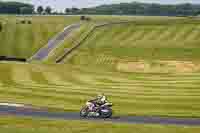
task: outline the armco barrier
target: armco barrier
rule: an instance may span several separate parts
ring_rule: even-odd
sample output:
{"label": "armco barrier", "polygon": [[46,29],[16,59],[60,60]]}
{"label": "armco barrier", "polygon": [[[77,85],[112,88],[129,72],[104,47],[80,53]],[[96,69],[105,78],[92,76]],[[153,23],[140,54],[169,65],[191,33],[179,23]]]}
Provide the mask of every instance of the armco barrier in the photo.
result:
{"label": "armco barrier", "polygon": [[120,24],[131,23],[135,21],[123,21],[121,22],[113,22],[100,24],[93,27],[84,38],[70,49],[68,50],[61,56],[56,60],[56,63],[60,63],[70,54],[76,49],[86,40],[87,40],[88,36],[89,38],[91,34],[92,36],[92,34],[96,29],[106,26],[108,26],[116,24]]}
{"label": "armco barrier", "polygon": [[12,57],[4,56],[0,56],[0,61],[13,61],[22,62],[26,62],[26,59],[24,58],[20,58]]}

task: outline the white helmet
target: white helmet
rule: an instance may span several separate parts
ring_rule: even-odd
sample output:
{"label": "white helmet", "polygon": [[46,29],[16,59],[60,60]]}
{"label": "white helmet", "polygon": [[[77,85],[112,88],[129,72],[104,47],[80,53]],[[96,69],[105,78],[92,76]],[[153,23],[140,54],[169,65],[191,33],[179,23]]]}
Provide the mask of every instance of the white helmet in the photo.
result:
{"label": "white helmet", "polygon": [[106,97],[103,93],[99,94],[98,94],[97,98],[100,99],[101,102],[105,102],[107,98]]}
{"label": "white helmet", "polygon": [[102,93],[100,94],[98,94],[97,97],[98,99],[102,99],[104,96],[104,94]]}

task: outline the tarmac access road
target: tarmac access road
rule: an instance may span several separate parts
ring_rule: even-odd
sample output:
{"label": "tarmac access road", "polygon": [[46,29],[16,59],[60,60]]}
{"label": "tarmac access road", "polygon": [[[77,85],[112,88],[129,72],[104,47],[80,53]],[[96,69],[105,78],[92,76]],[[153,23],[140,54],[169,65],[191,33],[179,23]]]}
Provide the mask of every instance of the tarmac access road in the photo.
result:
{"label": "tarmac access road", "polygon": [[98,122],[98,121],[103,122],[123,123],[136,124],[154,124],[169,125],[173,125],[192,126],[200,126],[200,118],[183,118],[167,117],[147,116],[120,116],[107,119],[103,119],[97,118],[99,119],[91,118],[84,119],[80,117],[79,113],[75,112],[49,112],[48,110],[44,109],[42,109],[34,108],[30,106],[26,106],[15,104],[0,104],[0,116],[3,115],[5,115],[23,117],[44,118],[52,119],[71,120],[91,121]]}
{"label": "tarmac access road", "polygon": [[59,44],[63,42],[68,35],[74,30],[80,28],[80,25],[82,24],[78,23],[77,24],[73,24],[66,27],[65,27],[63,31],[59,33],[53,38],[49,40],[47,44],[43,47],[30,58],[29,61],[36,60],[42,60],[46,58],[52,50],[56,48]]}

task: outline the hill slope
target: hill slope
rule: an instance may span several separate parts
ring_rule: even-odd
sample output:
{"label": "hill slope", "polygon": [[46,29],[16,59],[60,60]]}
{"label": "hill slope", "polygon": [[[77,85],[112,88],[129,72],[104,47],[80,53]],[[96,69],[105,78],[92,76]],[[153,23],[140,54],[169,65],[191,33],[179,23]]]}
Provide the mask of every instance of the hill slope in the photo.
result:
{"label": "hill slope", "polygon": [[[18,17],[10,16],[0,16],[0,20],[4,23],[2,32],[0,32],[0,43],[1,41],[0,47],[1,47],[0,51],[0,55],[10,56],[27,58],[33,55],[36,51],[47,43],[49,39],[55,35],[57,33],[63,30],[63,28],[69,25],[78,21],[78,17],[71,17],[41,16],[43,17],[37,16],[28,17],[16,16]],[[24,20],[29,20],[33,23],[31,24],[23,24],[20,22]]]}
{"label": "hill slope", "polygon": [[48,107],[53,109],[73,111],[78,111],[85,102],[100,92],[104,92],[115,105],[114,109],[118,115],[154,115],[192,117],[200,117],[199,110],[200,108],[199,103],[200,99],[199,95],[200,73],[182,74],[169,74],[131,73],[120,73],[108,71],[102,71],[99,69],[78,68],[70,65],[52,65],[30,64],[8,64],[0,63],[0,69],[1,73],[0,80],[0,101],[5,102],[12,102],[30,104],[41,107]]}
{"label": "hill slope", "polygon": [[172,66],[173,67],[168,69],[176,70],[177,67],[185,66],[186,68],[191,67],[191,73],[193,69],[199,70],[199,62],[198,62],[200,55],[199,51],[200,47],[199,43],[200,41],[199,37],[200,33],[200,25],[198,21],[187,19],[189,20],[182,20],[158,21],[152,22],[147,20],[147,21],[130,22],[129,24],[117,24],[109,26],[105,26],[97,29],[81,46],[78,50],[75,51],[70,60],[66,60],[66,64],[70,62],[76,65],[97,66],[101,66],[105,68],[105,66],[113,67],[111,68],[116,70],[121,63],[122,66],[129,67],[125,64],[132,62],[132,66],[139,69],[140,66],[146,68],[145,66],[159,65],[163,65],[167,67]]}
{"label": "hill slope", "polygon": [[[82,105],[88,100],[100,92],[104,92],[115,105],[114,109],[118,115],[154,115],[171,116],[194,117],[200,117],[200,108],[199,104],[200,98],[200,89],[199,91],[200,81],[199,64],[198,59],[200,55],[199,52],[199,21],[187,19],[181,20],[174,19],[170,20],[149,21],[145,20],[129,23],[131,24],[119,24],[105,27],[98,29],[76,50],[69,56],[65,60],[66,64],[36,64],[0,63],[0,101],[7,102],[14,102],[46,107],[53,109],[73,111],[79,111]],[[81,30],[72,39],[75,41]],[[50,59],[54,60],[58,56],[53,55]],[[70,46],[75,43],[69,41]],[[58,50],[58,55],[60,54],[60,50]]]}

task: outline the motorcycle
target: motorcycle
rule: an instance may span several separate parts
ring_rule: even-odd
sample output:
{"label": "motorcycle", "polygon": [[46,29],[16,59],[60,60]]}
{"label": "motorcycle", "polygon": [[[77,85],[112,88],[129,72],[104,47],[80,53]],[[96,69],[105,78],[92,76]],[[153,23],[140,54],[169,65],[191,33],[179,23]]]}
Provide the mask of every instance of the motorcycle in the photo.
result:
{"label": "motorcycle", "polygon": [[112,109],[111,107],[113,106],[112,103],[106,103],[100,106],[97,106],[97,107],[92,103],[90,102],[86,102],[86,105],[81,109],[80,113],[80,117],[85,118],[89,117],[98,118],[111,118],[113,113]]}

